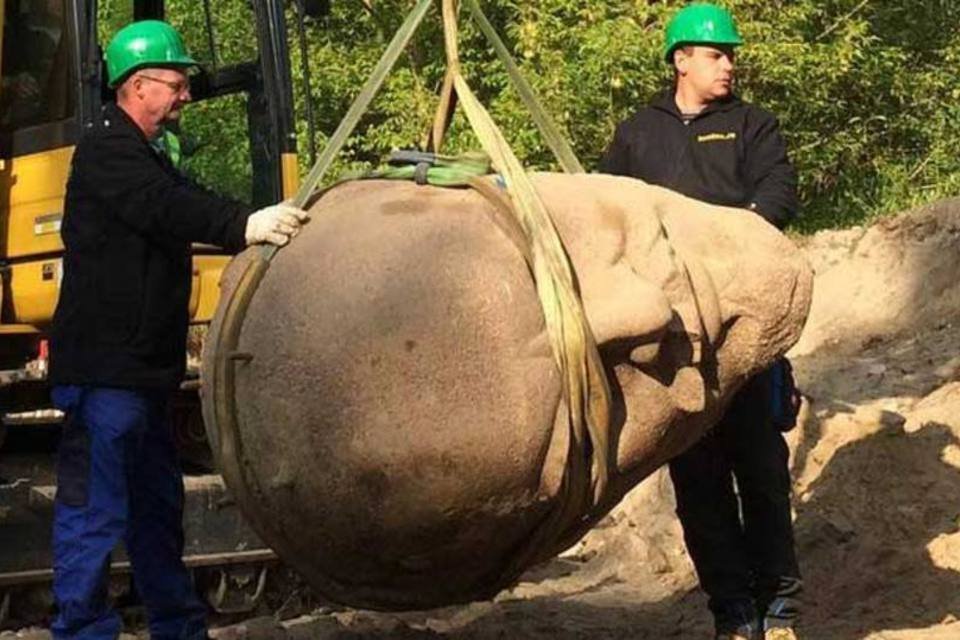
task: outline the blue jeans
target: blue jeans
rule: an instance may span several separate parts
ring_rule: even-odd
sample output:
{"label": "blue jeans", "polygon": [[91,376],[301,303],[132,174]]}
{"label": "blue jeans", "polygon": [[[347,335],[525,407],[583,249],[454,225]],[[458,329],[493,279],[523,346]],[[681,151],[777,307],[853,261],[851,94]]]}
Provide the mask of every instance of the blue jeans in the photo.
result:
{"label": "blue jeans", "polygon": [[54,404],[66,413],[58,464],[58,488],[54,511],[54,595],[59,610],[51,629],[56,640],[116,640],[122,627],[120,617],[106,602],[110,555],[122,539],[132,564],[135,585],[147,609],[152,640],[192,640],[206,638],[205,607],[196,594],[189,574],[183,563],[183,486],[168,414],[169,394],[162,392],[58,385],[52,392]]}

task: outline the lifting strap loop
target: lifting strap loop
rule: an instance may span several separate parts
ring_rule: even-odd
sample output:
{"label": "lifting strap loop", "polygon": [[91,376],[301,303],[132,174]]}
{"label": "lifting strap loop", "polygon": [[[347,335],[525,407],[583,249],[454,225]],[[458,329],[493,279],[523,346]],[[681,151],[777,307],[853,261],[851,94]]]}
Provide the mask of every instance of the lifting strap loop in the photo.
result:
{"label": "lifting strap loop", "polygon": [[595,507],[602,502],[607,486],[611,456],[609,437],[610,413],[610,392],[599,353],[574,283],[572,269],[561,240],[543,203],[524,169],[488,113],[477,99],[461,73],[458,46],[457,11],[455,0],[443,0],[442,5],[448,69],[461,105],[482,146],[503,178],[517,218],[531,248],[531,266],[555,360],[561,375],[568,417],[569,441],[564,476],[555,508],[517,555],[508,571],[514,573],[539,556],[560,551],[557,547],[581,528]]}

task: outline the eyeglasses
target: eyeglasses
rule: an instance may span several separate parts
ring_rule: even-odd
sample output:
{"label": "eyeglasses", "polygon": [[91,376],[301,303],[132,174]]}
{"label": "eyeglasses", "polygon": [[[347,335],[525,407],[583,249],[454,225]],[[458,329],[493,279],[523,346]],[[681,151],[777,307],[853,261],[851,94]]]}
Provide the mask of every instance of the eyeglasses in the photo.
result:
{"label": "eyeglasses", "polygon": [[190,84],[189,79],[186,80],[170,81],[140,73],[138,77],[163,84],[170,88],[174,93],[178,94],[189,88]]}

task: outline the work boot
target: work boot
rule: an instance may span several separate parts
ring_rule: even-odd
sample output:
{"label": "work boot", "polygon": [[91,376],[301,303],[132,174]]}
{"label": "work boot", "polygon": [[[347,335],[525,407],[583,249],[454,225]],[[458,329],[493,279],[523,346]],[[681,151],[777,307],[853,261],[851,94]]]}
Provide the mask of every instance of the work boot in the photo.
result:
{"label": "work boot", "polygon": [[775,639],[796,640],[797,636],[793,628],[799,618],[800,608],[800,601],[799,597],[802,589],[802,582],[800,578],[790,577],[779,577],[775,590],[771,591],[772,598],[766,606],[761,609],[763,624],[761,628],[767,630],[763,640]]}
{"label": "work boot", "polygon": [[788,626],[775,627],[766,628],[764,633],[763,640],[798,640],[798,636],[793,628]]}

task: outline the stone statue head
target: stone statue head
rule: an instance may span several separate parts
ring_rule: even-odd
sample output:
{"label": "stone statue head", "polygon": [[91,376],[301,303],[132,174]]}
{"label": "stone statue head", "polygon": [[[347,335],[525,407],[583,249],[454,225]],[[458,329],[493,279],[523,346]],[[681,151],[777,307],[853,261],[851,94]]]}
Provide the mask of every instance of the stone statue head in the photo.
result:
{"label": "stone statue head", "polygon": [[[244,479],[225,476],[258,533],[323,594],[352,605],[379,608],[425,608],[490,596],[511,578],[503,568],[545,520],[561,486],[568,442],[561,382],[544,326],[543,313],[514,227],[473,189],[440,189],[403,182],[361,181],[338,186],[312,205],[312,222],[275,258],[255,294],[243,322],[237,349],[253,357],[236,366],[236,411]],[[604,503],[584,523],[585,529],[647,475],[692,443],[710,427],[738,387],[797,341],[811,296],[812,273],[796,248],[773,227],[751,212],[708,205],[632,179],[597,175],[535,174],[533,180],[564,241],[613,394],[612,477]],[[228,296],[255,248],[237,258],[224,278],[224,293]]]}

